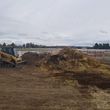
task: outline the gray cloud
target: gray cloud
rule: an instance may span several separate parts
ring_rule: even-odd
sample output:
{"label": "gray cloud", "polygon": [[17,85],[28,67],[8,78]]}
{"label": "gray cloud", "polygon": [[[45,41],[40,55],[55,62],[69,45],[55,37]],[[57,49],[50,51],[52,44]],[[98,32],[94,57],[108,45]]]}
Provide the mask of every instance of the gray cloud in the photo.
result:
{"label": "gray cloud", "polygon": [[47,45],[86,45],[91,44],[97,41],[110,41],[110,34],[109,36],[110,30],[110,14],[109,16],[110,5],[109,7],[110,1],[108,0],[57,0],[0,0],[0,40],[1,42],[5,41],[10,42],[8,41],[28,42],[32,42],[39,43]]}

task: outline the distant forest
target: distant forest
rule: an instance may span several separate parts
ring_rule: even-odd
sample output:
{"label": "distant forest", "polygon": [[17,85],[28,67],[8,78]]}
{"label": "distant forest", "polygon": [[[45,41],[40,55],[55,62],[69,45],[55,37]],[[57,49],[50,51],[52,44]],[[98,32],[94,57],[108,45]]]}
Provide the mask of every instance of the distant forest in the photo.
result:
{"label": "distant forest", "polygon": [[[18,45],[14,43],[9,44],[3,43],[4,44],[0,44],[0,47],[9,46],[9,47],[20,48],[62,48],[67,46],[51,46],[39,45],[32,43],[28,43],[20,45]],[[71,47],[72,47],[72,46],[71,45]]]}
{"label": "distant forest", "polygon": [[3,43],[4,44],[0,44],[0,47],[9,46],[9,47],[20,48],[44,48],[47,47],[43,45],[39,45],[32,43],[28,43],[20,45],[18,45],[14,43],[9,44]]}
{"label": "distant forest", "polygon": [[94,43],[96,44],[92,47],[95,49],[110,49],[110,44],[108,43]]}
{"label": "distant forest", "polygon": [[16,48],[60,48],[69,47],[82,49],[81,48],[95,49],[110,49],[110,44],[108,43],[96,43],[91,47],[87,46],[89,47],[77,46],[51,46],[39,45],[32,43],[28,43],[20,45],[18,45],[14,43],[9,44],[3,43],[4,44],[0,44],[0,47],[7,46],[8,46]]}

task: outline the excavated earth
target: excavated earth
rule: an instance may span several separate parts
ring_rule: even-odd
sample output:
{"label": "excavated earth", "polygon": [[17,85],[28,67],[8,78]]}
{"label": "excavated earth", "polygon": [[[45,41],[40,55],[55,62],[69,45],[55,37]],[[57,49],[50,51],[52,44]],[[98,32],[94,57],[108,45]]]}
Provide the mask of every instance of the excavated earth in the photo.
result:
{"label": "excavated earth", "polygon": [[82,53],[81,52],[74,49],[68,48],[66,48],[60,51],[60,52],[53,55],[48,53],[42,54],[31,53],[27,53],[23,55],[23,59],[27,61],[27,64],[32,66],[32,65],[36,66],[36,71],[40,72],[41,73],[48,73],[52,76],[58,77],[56,76],[62,76],[68,79],[73,79],[77,80],[80,84],[89,85],[98,86],[100,88],[109,88],[110,86],[110,66],[102,63],[93,58],[91,58],[87,55]]}
{"label": "excavated earth", "polygon": [[53,55],[52,55],[48,53],[42,54],[31,53],[27,53],[23,55],[23,59],[27,61],[27,64],[18,66],[19,67],[13,68],[5,68],[7,67],[0,68],[0,110],[109,110],[110,108],[110,85],[109,66],[105,65],[94,59],[88,57],[88,56],[81,53],[75,50],[67,49],[65,49]]}

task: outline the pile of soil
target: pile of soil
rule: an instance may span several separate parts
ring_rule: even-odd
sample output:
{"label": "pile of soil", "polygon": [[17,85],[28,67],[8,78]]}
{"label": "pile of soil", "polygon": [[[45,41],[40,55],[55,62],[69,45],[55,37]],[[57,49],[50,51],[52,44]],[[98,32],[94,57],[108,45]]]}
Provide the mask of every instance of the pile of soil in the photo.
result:
{"label": "pile of soil", "polygon": [[66,48],[62,49],[59,53],[53,55],[49,53],[45,53],[41,54],[33,53],[30,52],[26,53],[22,56],[23,60],[28,61],[26,62],[30,65],[35,65],[39,71],[44,71],[54,73],[68,73],[66,72],[73,73],[105,73],[103,74],[108,73],[110,73],[110,67],[107,65],[103,64],[99,61],[93,58],[92,58],[86,54],[85,54],[78,50],[70,48]]}
{"label": "pile of soil", "polygon": [[95,67],[100,66],[100,62],[96,61],[95,59],[91,59],[88,55],[86,55],[77,50],[68,48],[64,48],[66,49],[61,50],[58,55],[53,56],[52,55],[48,61],[48,63],[50,63],[54,64],[55,62],[53,61],[57,61],[57,65],[61,65],[61,68],[64,69],[64,68],[69,71],[70,69],[70,71],[74,69],[72,68],[79,67],[77,68],[82,67],[89,67],[90,66]]}
{"label": "pile of soil", "polygon": [[46,58],[51,54],[47,53],[39,54],[31,52],[30,52],[23,54],[22,59],[27,62],[28,65],[40,65],[41,62],[44,62],[45,57]]}

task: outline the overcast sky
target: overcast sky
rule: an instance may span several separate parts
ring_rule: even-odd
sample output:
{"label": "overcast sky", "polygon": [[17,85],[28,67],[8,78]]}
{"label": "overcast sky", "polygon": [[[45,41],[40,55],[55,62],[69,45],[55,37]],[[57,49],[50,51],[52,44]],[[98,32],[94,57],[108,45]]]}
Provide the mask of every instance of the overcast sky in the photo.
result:
{"label": "overcast sky", "polygon": [[31,42],[47,45],[90,45],[96,42],[101,41],[107,42],[110,41],[110,0],[0,0],[0,42],[4,42],[5,41],[9,43],[13,41],[18,43]]}

